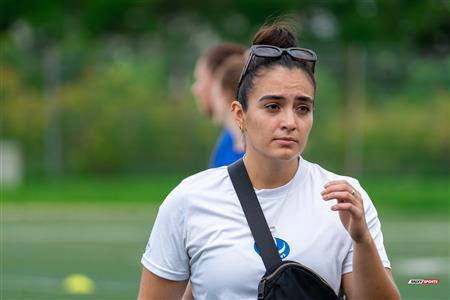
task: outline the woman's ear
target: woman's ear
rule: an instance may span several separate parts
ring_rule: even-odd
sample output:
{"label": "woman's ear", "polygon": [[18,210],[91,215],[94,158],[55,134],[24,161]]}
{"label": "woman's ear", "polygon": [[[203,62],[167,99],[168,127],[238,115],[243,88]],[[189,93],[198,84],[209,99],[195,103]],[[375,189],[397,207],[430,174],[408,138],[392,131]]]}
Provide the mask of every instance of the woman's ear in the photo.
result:
{"label": "woman's ear", "polygon": [[235,122],[241,131],[241,132],[245,132],[245,120],[244,116],[245,114],[242,107],[241,103],[237,101],[233,101],[231,104],[231,110],[233,114]]}

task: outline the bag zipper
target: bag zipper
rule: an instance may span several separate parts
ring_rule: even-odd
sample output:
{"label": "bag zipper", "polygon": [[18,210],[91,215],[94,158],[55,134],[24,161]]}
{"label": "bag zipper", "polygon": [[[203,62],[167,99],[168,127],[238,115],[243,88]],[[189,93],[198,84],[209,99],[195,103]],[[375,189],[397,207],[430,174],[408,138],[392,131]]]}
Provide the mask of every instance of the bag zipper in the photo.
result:
{"label": "bag zipper", "polygon": [[267,279],[263,279],[259,282],[258,287],[258,295],[257,299],[260,300],[264,299],[264,295],[265,283]]}

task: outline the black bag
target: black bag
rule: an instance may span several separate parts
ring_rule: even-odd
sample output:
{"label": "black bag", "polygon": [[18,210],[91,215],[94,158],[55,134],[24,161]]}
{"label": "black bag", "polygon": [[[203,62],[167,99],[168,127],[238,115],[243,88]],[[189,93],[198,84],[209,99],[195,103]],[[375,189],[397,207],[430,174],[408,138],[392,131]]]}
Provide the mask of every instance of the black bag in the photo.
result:
{"label": "black bag", "polygon": [[334,291],[324,279],[312,270],[297,262],[291,261],[282,261],[279,255],[262,210],[246,170],[242,158],[227,168],[233,185],[239,199],[256,244],[260,250],[260,254],[266,268],[266,272],[261,279],[258,286],[258,299],[271,300],[292,300],[296,299],[303,300],[339,300]]}

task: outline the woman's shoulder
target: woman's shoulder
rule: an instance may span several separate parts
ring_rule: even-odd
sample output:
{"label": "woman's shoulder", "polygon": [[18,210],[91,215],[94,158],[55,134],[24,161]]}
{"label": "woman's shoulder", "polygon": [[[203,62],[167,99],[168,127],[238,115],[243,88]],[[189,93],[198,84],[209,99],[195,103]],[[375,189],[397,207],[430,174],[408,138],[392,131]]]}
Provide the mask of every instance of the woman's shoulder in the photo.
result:
{"label": "woman's shoulder", "polygon": [[205,187],[217,184],[218,183],[229,177],[228,176],[227,166],[221,166],[223,167],[211,168],[207,169],[187,177],[181,181],[180,186],[191,188],[198,188]]}
{"label": "woman's shoulder", "polygon": [[218,168],[213,168],[202,171],[194,174],[185,178],[176,186],[172,189],[165,199],[163,203],[170,203],[173,205],[177,206],[182,203],[186,206],[186,201],[196,195],[206,195],[209,193],[218,192],[225,187],[223,183],[229,181],[228,173],[226,167],[220,167]]}
{"label": "woman's shoulder", "polygon": [[307,171],[306,172],[309,176],[312,181],[320,186],[322,186],[326,183],[330,181],[337,180],[346,180],[349,184],[353,186],[353,188],[361,193],[367,209],[372,210],[373,205],[372,201],[367,193],[363,187],[360,183],[359,180],[351,176],[341,175],[328,170],[317,164],[304,160],[302,160],[304,167]]}
{"label": "woman's shoulder", "polygon": [[359,186],[359,181],[355,178],[350,176],[344,175],[339,174],[328,170],[316,163],[310,162],[304,159],[303,158],[301,162],[306,166],[304,166],[310,176],[315,179],[321,179],[324,181],[341,180],[345,180],[352,184]]}
{"label": "woman's shoulder", "polygon": [[219,191],[229,184],[227,183],[230,182],[228,174],[227,167],[223,166],[224,167],[213,168],[207,169],[189,176],[184,179],[172,190],[171,194],[175,196],[183,196],[183,198],[193,194],[206,194],[209,192]]}

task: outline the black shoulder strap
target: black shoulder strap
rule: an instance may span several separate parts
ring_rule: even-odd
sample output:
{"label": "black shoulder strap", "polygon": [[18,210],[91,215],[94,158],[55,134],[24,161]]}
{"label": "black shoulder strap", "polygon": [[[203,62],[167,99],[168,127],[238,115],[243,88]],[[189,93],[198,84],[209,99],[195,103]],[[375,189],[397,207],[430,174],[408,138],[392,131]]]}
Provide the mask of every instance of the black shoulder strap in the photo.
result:
{"label": "black shoulder strap", "polygon": [[240,159],[228,167],[228,170],[232,183],[240,201],[242,207],[249,226],[257,246],[260,250],[260,254],[265,266],[268,271],[272,270],[276,267],[281,264],[281,260],[273,238],[270,231],[266,220],[256,195],[242,159]]}

